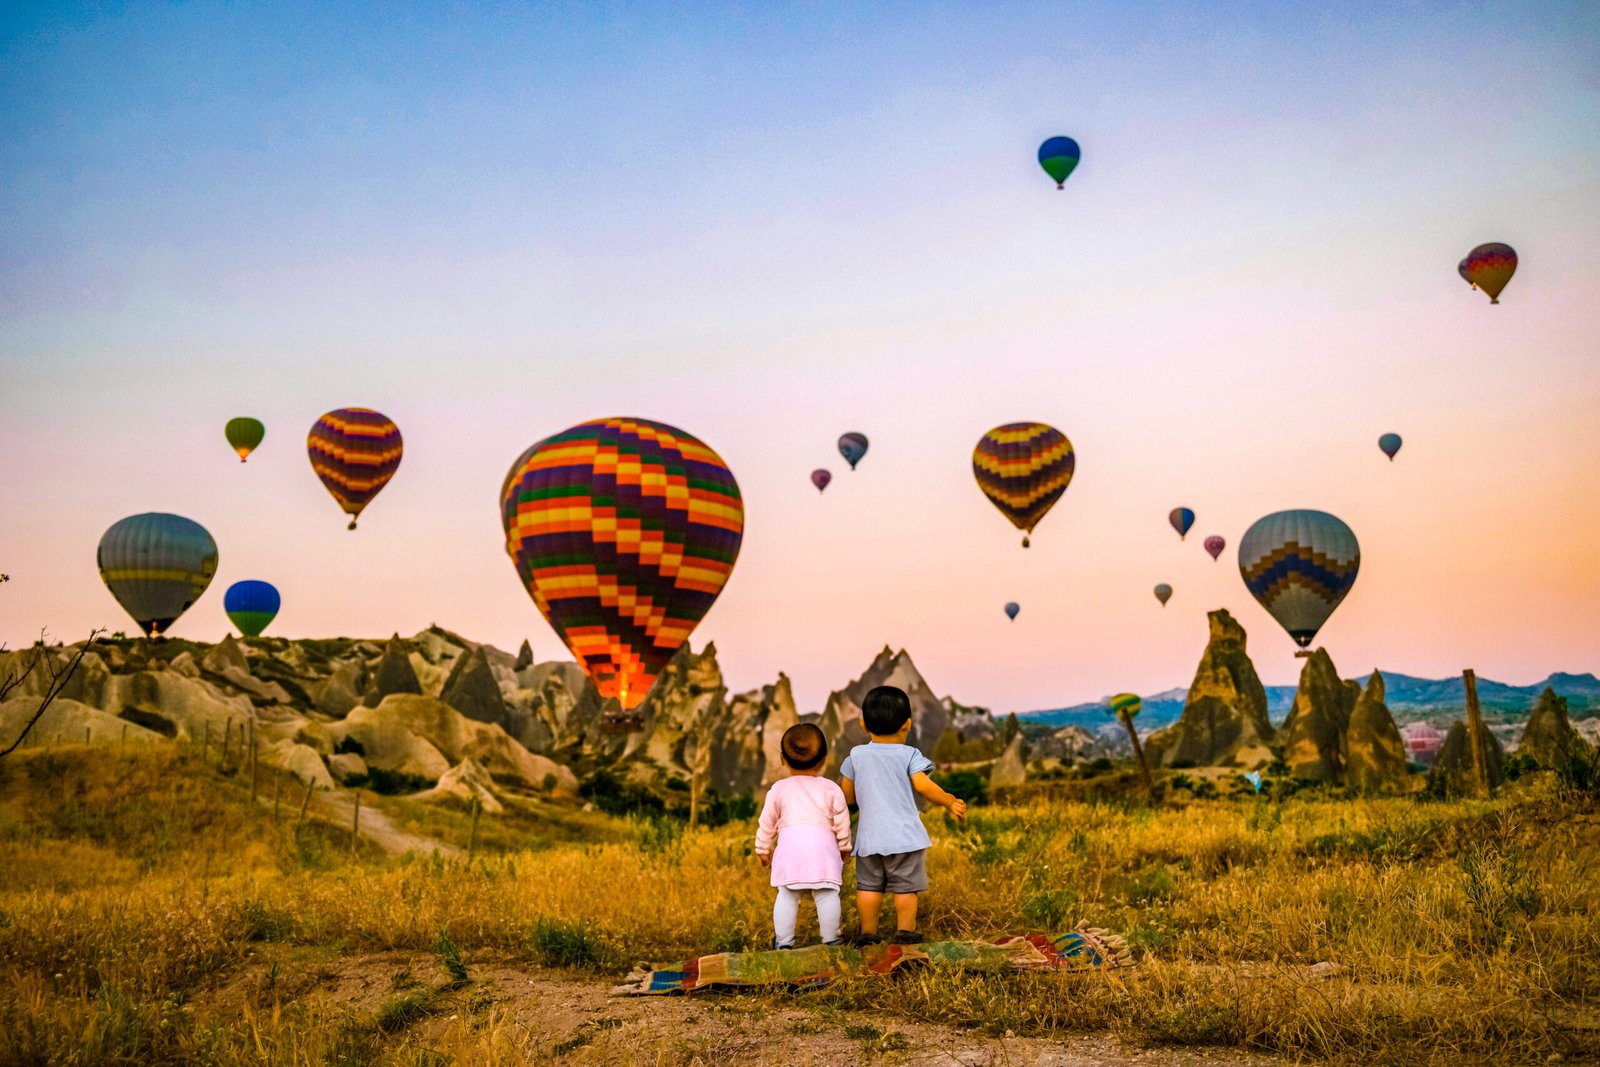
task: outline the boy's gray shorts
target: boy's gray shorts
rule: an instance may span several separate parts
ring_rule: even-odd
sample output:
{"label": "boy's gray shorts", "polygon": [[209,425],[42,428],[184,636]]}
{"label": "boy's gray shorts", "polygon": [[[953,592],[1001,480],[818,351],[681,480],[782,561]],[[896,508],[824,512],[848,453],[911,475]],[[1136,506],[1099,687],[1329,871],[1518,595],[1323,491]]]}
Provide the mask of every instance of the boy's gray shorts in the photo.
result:
{"label": "boy's gray shorts", "polygon": [[925,862],[925,849],[911,852],[885,855],[862,855],[856,857],[856,887],[859,892],[919,893],[925,891],[928,885]]}

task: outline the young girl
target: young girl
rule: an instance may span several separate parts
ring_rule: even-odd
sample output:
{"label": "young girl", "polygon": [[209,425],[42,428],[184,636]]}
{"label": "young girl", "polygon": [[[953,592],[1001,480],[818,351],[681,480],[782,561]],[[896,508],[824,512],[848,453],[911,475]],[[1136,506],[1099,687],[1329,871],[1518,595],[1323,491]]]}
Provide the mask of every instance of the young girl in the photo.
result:
{"label": "young girl", "polygon": [[851,856],[850,824],[845,798],[839,785],[821,776],[828,745],[820,729],[810,723],[790,727],[781,738],[781,755],[790,773],[768,791],[759,821],[755,850],[762,865],[771,867],[771,885],[778,889],[773,911],[776,949],[793,949],[800,894],[809,891],[817,910],[822,943],[830,945],[840,944],[841,916],[839,894],[843,865]]}

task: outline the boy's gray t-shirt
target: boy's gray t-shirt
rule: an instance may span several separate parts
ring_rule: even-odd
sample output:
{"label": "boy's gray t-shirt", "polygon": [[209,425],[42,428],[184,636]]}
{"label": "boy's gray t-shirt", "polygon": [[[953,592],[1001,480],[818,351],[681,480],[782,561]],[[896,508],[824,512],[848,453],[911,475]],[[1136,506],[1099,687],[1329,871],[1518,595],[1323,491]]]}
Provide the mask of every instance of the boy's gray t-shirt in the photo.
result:
{"label": "boy's gray t-shirt", "polygon": [[919,817],[911,777],[915,773],[932,771],[936,765],[913,746],[870,742],[854,747],[841,764],[841,775],[854,783],[859,814],[855,855],[891,855],[927,849],[932,842]]}

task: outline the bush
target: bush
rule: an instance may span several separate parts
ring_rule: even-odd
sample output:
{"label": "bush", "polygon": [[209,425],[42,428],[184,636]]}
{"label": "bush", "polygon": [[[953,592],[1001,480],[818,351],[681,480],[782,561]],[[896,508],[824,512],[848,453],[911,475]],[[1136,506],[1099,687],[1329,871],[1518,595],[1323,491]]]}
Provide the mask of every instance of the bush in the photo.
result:
{"label": "bush", "polygon": [[537,963],[552,967],[578,967],[599,969],[610,962],[612,953],[600,935],[587,925],[540,918],[533,924],[528,937],[529,954]]}
{"label": "bush", "polygon": [[345,787],[353,789],[364,788],[381,795],[404,795],[423,791],[432,787],[437,783],[433,780],[422,776],[395,771],[389,771],[379,768],[369,768],[366,773],[350,775],[345,781]]}
{"label": "bush", "polygon": [[930,776],[935,783],[948,792],[972,805],[979,805],[987,803],[987,779],[977,771],[965,770],[939,772]]}
{"label": "bush", "polygon": [[600,770],[580,784],[579,795],[592,803],[596,808],[608,814],[620,815],[661,813],[665,811],[665,804],[652,793],[636,785],[623,783],[608,771]]}

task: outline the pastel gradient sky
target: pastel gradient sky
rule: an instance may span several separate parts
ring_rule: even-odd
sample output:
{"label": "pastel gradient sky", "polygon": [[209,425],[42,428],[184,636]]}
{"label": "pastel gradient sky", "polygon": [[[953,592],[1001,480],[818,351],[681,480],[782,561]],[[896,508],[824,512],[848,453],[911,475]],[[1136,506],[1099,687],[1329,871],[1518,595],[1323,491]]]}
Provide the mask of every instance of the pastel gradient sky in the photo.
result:
{"label": "pastel gradient sky", "polygon": [[[509,464],[533,440],[591,417],[638,414],[686,428],[723,454],[745,491],[748,531],[733,580],[693,640],[714,640],[730,686],[750,689],[788,671],[804,710],[857,674],[884,643],[907,647],[935,690],[1005,712],[1187,684],[1206,638],[1205,610],[1227,605],[1247,626],[1255,662],[1269,684],[1294,680],[1293,645],[1243,589],[1231,549],[1214,564],[1199,544],[1282,507],[1320,507],[1350,523],[1364,548],[1360,580],[1320,637],[1346,675],[1379,666],[1438,677],[1466,667],[1512,683],[1600,665],[1600,6],[1589,4],[1203,4],[319,5],[284,3],[7,5],[0,18],[0,458],[0,640],[131,627],[96,575],[94,549],[106,526],[135,511],[177,511],[206,525],[222,549],[218,578],[173,634],[212,641],[227,631],[221,592],[242,577],[275,582],[285,605],[270,634],[386,636],[436,623],[512,650],[527,635],[540,659],[567,658],[506,559],[495,497]],[[1077,477],[1028,550],[971,481],[972,444],[993,424],[1027,418],[1056,424],[1078,448]],[[373,406],[402,426],[406,459],[354,534],[309,469],[303,439],[314,418],[337,406]],[[1515,245],[1522,265],[1497,308],[1456,277],[1457,260],[1485,240]],[[1033,161],[1038,142],[1060,132],[1080,140],[1084,163],[1059,194]],[[224,420],[244,413],[267,423],[264,446],[242,467],[221,439]],[[832,445],[849,428],[869,434],[873,451],[852,475]],[[1183,544],[1164,518],[1179,503],[1199,514]],[[1389,429],[1407,441],[1393,465],[1374,444]],[[837,475],[820,497],[806,477],[818,465]],[[1150,592],[1162,580],[1177,591],[1163,611]]]}

